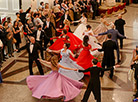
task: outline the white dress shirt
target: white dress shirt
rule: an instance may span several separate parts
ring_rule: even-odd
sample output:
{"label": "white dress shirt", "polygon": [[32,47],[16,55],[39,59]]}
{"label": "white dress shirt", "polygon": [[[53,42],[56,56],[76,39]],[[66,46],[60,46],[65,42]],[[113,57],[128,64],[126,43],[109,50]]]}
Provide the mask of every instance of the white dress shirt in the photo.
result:
{"label": "white dress shirt", "polygon": [[49,27],[50,22],[46,21],[47,27],[48,29]]}
{"label": "white dress shirt", "polygon": [[39,41],[40,41],[40,39],[41,31],[39,30],[37,30],[36,40]]}
{"label": "white dress shirt", "polygon": [[30,53],[32,53],[34,45],[35,44],[30,43]]}

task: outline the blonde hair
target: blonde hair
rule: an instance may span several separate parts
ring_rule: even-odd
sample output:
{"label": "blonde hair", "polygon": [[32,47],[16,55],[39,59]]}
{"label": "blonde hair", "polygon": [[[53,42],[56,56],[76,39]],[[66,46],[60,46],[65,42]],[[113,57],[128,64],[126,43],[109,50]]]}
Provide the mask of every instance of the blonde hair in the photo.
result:
{"label": "blonde hair", "polygon": [[68,25],[69,27],[70,25],[70,21],[66,19],[64,20],[64,24]]}

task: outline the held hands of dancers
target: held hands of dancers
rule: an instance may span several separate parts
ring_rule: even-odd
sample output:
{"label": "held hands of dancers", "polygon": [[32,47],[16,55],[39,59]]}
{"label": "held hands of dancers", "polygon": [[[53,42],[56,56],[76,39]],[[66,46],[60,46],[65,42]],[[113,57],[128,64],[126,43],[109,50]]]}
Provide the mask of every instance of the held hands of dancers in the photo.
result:
{"label": "held hands of dancers", "polygon": [[98,37],[100,35],[91,35],[94,37]]}

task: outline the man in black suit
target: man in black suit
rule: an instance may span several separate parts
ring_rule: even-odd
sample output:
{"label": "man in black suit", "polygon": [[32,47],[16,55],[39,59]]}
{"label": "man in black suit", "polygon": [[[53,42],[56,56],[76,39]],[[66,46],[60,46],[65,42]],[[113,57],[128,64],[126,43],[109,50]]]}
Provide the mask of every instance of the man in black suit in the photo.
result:
{"label": "man in black suit", "polygon": [[[115,24],[116,28],[119,32],[121,34],[124,36],[124,26],[126,23],[124,22],[126,21],[122,19],[122,15],[118,15],[118,19],[116,20],[114,24]],[[118,38],[120,39],[120,47],[122,50],[123,46],[123,39],[122,38]]]}
{"label": "man in black suit", "polygon": [[112,36],[111,40],[115,42],[116,42],[117,48],[117,63],[119,64],[121,62],[120,58],[120,54],[119,50],[118,43],[117,39],[119,38],[126,39],[126,37],[122,35],[118,32],[119,31],[113,28],[115,27],[114,24],[112,24],[111,26],[111,30],[110,28],[107,32],[104,32],[97,35],[101,36],[99,35],[105,35],[110,33]]}
{"label": "man in black suit", "polygon": [[[112,69],[115,64],[114,50],[117,50],[117,45],[115,41],[112,41],[111,37],[112,39],[112,35],[110,34],[107,35],[108,39],[108,40],[103,43],[102,49],[98,49],[98,51],[104,51],[104,54],[102,62],[102,67],[105,68],[105,66],[110,67],[112,67]],[[113,76],[113,70],[111,70],[110,77],[111,79]],[[101,74],[101,77],[103,77],[104,73],[103,71]]]}
{"label": "man in black suit", "polygon": [[[38,30],[33,33],[33,35],[37,43],[38,42],[39,43],[42,48],[42,40],[44,39],[45,35],[43,31],[42,32],[42,28],[40,24],[38,27]],[[44,59],[43,50],[41,50],[41,58]]]}
{"label": "man in black suit", "polygon": [[30,43],[28,43],[24,46],[18,50],[18,52],[22,50],[27,49],[27,50],[29,54],[29,67],[30,75],[33,75],[32,67],[33,63],[33,61],[35,61],[39,70],[40,74],[43,75],[44,75],[42,67],[39,61],[40,60],[36,60],[39,58],[38,54],[38,50],[42,50],[42,47],[38,44],[40,43],[35,42],[35,38],[34,37],[30,37]]}
{"label": "man in black suit", "polygon": [[20,11],[20,18],[23,25],[25,24],[26,18],[26,14],[29,13],[30,13],[31,9],[31,7],[30,7],[25,11],[27,12],[23,12],[23,9],[20,9],[19,13]]}
{"label": "man in black suit", "polygon": [[83,98],[81,102],[87,102],[91,92],[93,92],[95,99],[96,100],[98,100],[95,102],[101,102],[101,87],[100,82],[99,75],[101,71],[113,70],[113,68],[105,68],[107,69],[97,67],[98,60],[97,59],[93,59],[92,64],[93,62],[93,67],[91,67],[85,70],[79,70],[79,72],[90,72],[91,76],[88,86],[86,90]]}
{"label": "man in black suit", "polygon": [[96,1],[92,0],[90,2],[90,3],[92,6],[93,11],[93,15],[92,19],[95,20],[95,18],[97,10],[97,5]]}
{"label": "man in black suit", "polygon": [[56,29],[53,23],[51,22],[49,16],[46,20],[46,23],[45,21],[43,28],[44,26],[45,35],[46,33],[44,40],[44,47],[47,48],[47,44],[50,42],[51,45],[54,43],[52,39],[51,41],[50,38],[52,38],[53,34],[52,36],[52,26],[56,32]]}

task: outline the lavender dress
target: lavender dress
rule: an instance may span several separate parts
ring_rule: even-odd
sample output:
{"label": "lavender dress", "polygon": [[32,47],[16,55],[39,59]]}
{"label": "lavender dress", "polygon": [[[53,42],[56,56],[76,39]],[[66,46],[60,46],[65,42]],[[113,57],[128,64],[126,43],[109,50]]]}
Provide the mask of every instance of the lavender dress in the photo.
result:
{"label": "lavender dress", "polygon": [[[66,52],[62,52],[65,50],[63,49],[61,49],[61,53],[60,53],[62,57],[61,62],[60,60],[59,64],[65,67],[72,68],[76,68],[81,70],[85,70],[84,69],[71,59],[70,58],[70,54],[71,52],[68,48]],[[60,68],[59,70],[59,74],[60,73],[65,76],[74,80],[81,80],[84,76],[84,74],[76,71],[70,70],[68,70]]]}

